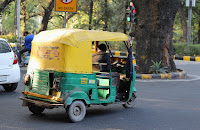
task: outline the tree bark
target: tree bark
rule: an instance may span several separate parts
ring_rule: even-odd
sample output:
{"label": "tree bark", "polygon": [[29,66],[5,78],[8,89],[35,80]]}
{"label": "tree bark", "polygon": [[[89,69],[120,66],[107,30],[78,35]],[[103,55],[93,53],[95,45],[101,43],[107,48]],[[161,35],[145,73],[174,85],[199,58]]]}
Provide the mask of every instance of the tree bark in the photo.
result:
{"label": "tree bark", "polygon": [[44,9],[44,13],[43,18],[39,32],[44,31],[47,29],[48,24],[50,17],[51,14],[54,7],[54,0],[51,0],[48,7],[47,8],[43,7]]}
{"label": "tree bark", "polygon": [[200,44],[200,18],[199,16],[198,26],[199,24],[198,29],[198,44]]}
{"label": "tree bark", "polygon": [[180,15],[181,25],[183,32],[183,41],[186,42],[187,42],[187,28],[186,15],[184,9],[185,1],[182,5],[180,2],[180,6],[178,10],[178,11]]}
{"label": "tree bark", "polygon": [[66,21],[67,24],[68,22],[68,21],[77,13],[71,13],[67,16]]}
{"label": "tree bark", "polygon": [[137,42],[136,49],[136,55],[137,63],[139,67],[139,72],[142,73],[149,73],[150,66],[152,65],[152,61],[158,61],[156,62],[162,61],[162,66],[167,66],[169,71],[174,71],[176,70],[176,66],[173,60],[173,50],[172,45],[173,27],[175,16],[178,10],[180,2],[179,0],[132,0],[136,8],[137,12],[137,18],[138,23],[136,27],[135,33],[135,37]]}
{"label": "tree bark", "polygon": [[108,5],[106,4],[108,4],[107,0],[105,0],[105,24],[103,30],[106,31],[108,27]]}
{"label": "tree bark", "polygon": [[0,5],[0,13],[4,10],[7,5],[8,5],[13,1],[15,0],[4,0]]}
{"label": "tree bark", "polygon": [[93,8],[93,0],[90,1],[90,6],[89,19],[89,30],[93,29],[92,28],[92,22]]}
{"label": "tree bark", "polygon": [[23,3],[22,1],[22,11],[20,12],[23,12],[23,16],[24,28],[23,32],[27,31],[26,30],[26,12],[27,10],[26,9],[27,5],[25,0]]}

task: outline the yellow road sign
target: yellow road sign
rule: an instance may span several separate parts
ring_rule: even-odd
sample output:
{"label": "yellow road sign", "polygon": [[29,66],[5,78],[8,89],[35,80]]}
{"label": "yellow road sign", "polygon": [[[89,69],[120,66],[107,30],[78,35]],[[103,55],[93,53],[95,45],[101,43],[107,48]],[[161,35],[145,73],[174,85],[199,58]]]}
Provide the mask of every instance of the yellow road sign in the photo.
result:
{"label": "yellow road sign", "polygon": [[77,12],[77,1],[79,0],[55,0],[55,11],[66,12]]}

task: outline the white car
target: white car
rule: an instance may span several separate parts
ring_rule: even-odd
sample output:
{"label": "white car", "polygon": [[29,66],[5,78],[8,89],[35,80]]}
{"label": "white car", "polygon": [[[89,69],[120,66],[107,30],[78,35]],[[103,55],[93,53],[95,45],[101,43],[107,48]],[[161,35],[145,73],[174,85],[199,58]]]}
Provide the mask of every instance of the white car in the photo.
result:
{"label": "white car", "polygon": [[5,39],[0,38],[0,85],[2,85],[3,86],[5,90],[10,92],[15,90],[17,87],[18,83],[20,80],[20,69],[18,63],[16,54],[13,51],[10,46]]}

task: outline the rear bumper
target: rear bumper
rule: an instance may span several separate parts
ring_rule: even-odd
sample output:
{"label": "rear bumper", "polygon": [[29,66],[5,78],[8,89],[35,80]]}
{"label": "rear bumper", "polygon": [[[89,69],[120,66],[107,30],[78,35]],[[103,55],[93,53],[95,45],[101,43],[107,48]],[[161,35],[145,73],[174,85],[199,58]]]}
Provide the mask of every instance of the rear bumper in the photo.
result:
{"label": "rear bumper", "polygon": [[65,105],[63,104],[53,104],[43,101],[31,99],[20,97],[21,100],[23,100],[23,102],[22,106],[28,106],[28,104],[34,104],[34,105],[42,107],[51,109],[54,108],[61,107]]}
{"label": "rear bumper", "polygon": [[16,83],[20,81],[20,69],[18,64],[14,64],[12,68],[0,70],[0,76],[6,76],[6,80],[1,82],[0,80],[0,84],[3,84]]}
{"label": "rear bumper", "polygon": [[62,102],[64,101],[62,100],[64,99],[53,96],[49,95],[49,96],[35,93],[31,92],[24,91],[21,93],[27,96],[31,96],[43,99],[47,99],[51,101]]}

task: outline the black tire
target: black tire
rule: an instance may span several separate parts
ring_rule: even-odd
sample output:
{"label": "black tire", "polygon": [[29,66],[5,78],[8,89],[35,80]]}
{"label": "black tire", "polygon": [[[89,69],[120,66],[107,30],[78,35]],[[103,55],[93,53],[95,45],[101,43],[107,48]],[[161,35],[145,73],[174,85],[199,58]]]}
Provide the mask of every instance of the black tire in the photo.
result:
{"label": "black tire", "polygon": [[29,104],[28,107],[30,111],[34,114],[41,114],[43,112],[45,108],[44,107],[40,107],[35,105]]}
{"label": "black tire", "polygon": [[76,123],[74,122],[79,122],[83,120],[86,114],[86,108],[85,104],[81,101],[74,101],[68,108],[67,110],[70,121]]}
{"label": "black tire", "polygon": [[7,92],[13,92],[15,89],[16,91],[16,89],[18,85],[18,83],[14,83],[10,84],[4,84],[3,87]]}
{"label": "black tire", "polygon": [[122,105],[126,108],[132,108],[135,104],[136,97],[134,96],[132,96],[130,100],[124,104]]}

